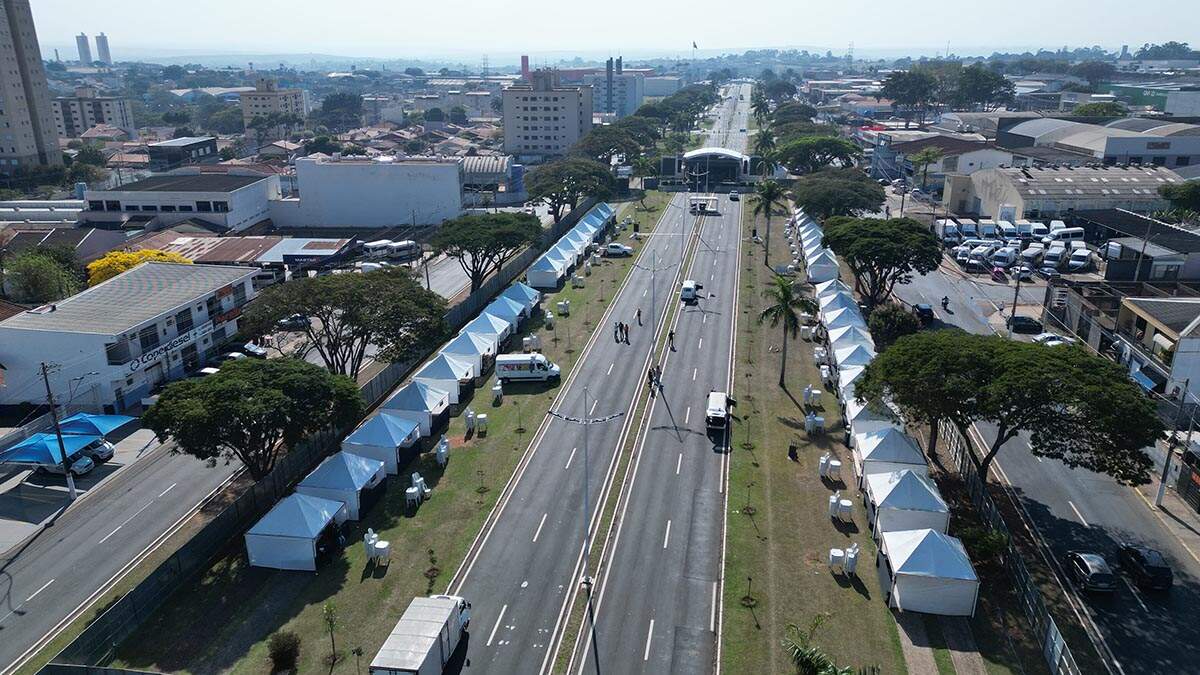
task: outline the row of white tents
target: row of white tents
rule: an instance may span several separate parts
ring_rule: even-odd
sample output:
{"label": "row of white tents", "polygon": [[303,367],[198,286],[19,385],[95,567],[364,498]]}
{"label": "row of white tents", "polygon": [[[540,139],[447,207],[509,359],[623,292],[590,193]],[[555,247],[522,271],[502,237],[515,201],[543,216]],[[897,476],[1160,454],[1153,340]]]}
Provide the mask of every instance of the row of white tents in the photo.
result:
{"label": "row of white tents", "polygon": [[979,583],[961,542],[945,534],[949,526],[949,507],[928,475],[928,467],[922,450],[906,432],[896,413],[882,402],[857,402],[854,385],[876,355],[875,345],[851,288],[839,279],[840,266],[834,253],[824,246],[824,233],[819,223],[797,209],[788,230],[798,237],[808,279],[814,286],[819,318],[828,335],[827,359],[835,375],[838,398],[843,407],[848,443],[871,525],[887,565],[890,605],[905,610],[950,615],[973,615]]}
{"label": "row of white tents", "polygon": [[591,208],[574,227],[562,236],[557,243],[535,261],[526,272],[526,281],[532,287],[542,289],[553,289],[558,287],[563,280],[580,261],[588,247],[597,240],[608,223],[613,217],[616,211],[608,204],[603,202]]}

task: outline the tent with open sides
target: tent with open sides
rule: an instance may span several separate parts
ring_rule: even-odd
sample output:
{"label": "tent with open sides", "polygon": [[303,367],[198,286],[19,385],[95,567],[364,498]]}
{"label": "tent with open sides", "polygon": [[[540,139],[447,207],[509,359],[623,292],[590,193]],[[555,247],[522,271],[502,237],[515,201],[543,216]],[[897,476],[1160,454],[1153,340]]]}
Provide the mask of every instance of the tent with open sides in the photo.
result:
{"label": "tent with open sides", "polygon": [[401,388],[380,407],[385,411],[397,416],[417,421],[420,425],[421,437],[431,436],[433,428],[437,427],[443,418],[447,416],[450,403],[449,393],[442,389],[436,388],[419,381],[413,381]]}
{"label": "tent with open sides", "polygon": [[886,473],[907,469],[927,475],[928,470],[925,458],[921,450],[913,440],[900,429],[895,427],[890,427],[854,435],[852,452],[856,472],[861,478],[871,474]]}
{"label": "tent with open sides", "polygon": [[969,558],[960,540],[932,529],[885,532],[881,537],[880,554],[886,565],[887,580],[886,591],[888,605],[900,610],[952,616],[973,616],[978,593],[979,582]]}
{"label": "tent with open sides", "polygon": [[421,382],[430,386],[448,392],[450,404],[457,405],[462,394],[474,386],[475,369],[469,361],[444,353],[440,353],[412,376],[413,382]]}
{"label": "tent with open sides", "polygon": [[526,272],[526,280],[529,285],[535,288],[554,289],[565,275],[568,266],[565,261],[560,258],[543,255],[536,260]]}
{"label": "tent with open sides", "polygon": [[315,571],[319,550],[334,543],[332,530],[348,518],[345,504],[338,501],[301,494],[292,494],[282,499],[244,535],[250,565],[278,569]]}
{"label": "tent with open sides", "polygon": [[75,434],[107,436],[118,429],[135,421],[138,418],[122,415],[103,415],[87,413],[78,413],[60,421],[60,428],[64,434]]}
{"label": "tent with open sides", "polygon": [[451,355],[469,361],[474,366],[476,374],[482,374],[487,360],[495,357],[498,345],[495,336],[463,331],[440,350],[444,354]]}
{"label": "tent with open sides", "polygon": [[949,520],[949,508],[937,488],[929,478],[920,473],[906,469],[897,472],[867,475],[864,483],[869,519],[876,533],[927,528],[943,533],[947,531]]}
{"label": "tent with open sides", "polygon": [[[61,465],[63,461],[63,453],[60,449],[57,436],[53,433],[35,433],[22,441],[4,450],[0,450],[0,463],[8,463],[42,465]],[[100,435],[89,434],[87,435],[63,434],[63,445],[68,459],[92,443],[101,439]]]}
{"label": "tent with open sides", "polygon": [[400,452],[414,446],[421,438],[421,424],[416,420],[395,415],[385,410],[381,410],[366,420],[353,432],[343,440],[341,446],[342,450],[364,457],[383,461],[385,472],[394,475],[398,473]]}
{"label": "tent with open sides", "polygon": [[296,486],[296,493],[342,502],[346,505],[347,517],[351,520],[359,520],[361,515],[376,501],[381,493],[386,477],[384,462],[342,451],[326,458]]}
{"label": "tent with open sides", "polygon": [[541,301],[541,293],[529,286],[520,282],[515,282],[500,293],[499,297],[507,299],[521,304],[527,315],[531,314],[533,310]]}
{"label": "tent with open sides", "polygon": [[585,233],[576,229],[572,229],[565,234],[560,240],[559,245],[569,245],[574,251],[577,257],[583,254],[591,242],[590,237]]}

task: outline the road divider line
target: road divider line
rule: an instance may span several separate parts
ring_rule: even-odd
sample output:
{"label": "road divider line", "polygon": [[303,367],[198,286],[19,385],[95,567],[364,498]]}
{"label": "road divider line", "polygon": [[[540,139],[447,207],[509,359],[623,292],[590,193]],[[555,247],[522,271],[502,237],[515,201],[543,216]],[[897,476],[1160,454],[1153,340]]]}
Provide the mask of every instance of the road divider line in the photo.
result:
{"label": "road divider line", "polygon": [[121,529],[122,529],[123,525],[116,528],[98,542],[100,544],[102,544],[110,538],[115,534]]}
{"label": "road divider line", "polygon": [[25,601],[26,603],[32,600],[39,594],[47,588],[54,583],[55,579],[50,579],[50,580],[28,597],[27,597]]}
{"label": "road divider line", "polygon": [[589,411],[589,416],[593,414],[598,403],[598,399],[594,401],[593,402],[591,408]]}
{"label": "road divider line", "polygon": [[158,498],[160,498],[164,496],[168,493],[175,487],[176,487],[177,483],[172,483],[169,487],[164,490],[163,492],[159,493]]}
{"label": "road divider line", "polygon": [[680,452],[677,459],[677,465],[675,473],[677,475],[679,475],[681,470],[682,452]]}
{"label": "road divider line", "polygon": [[702,350],[703,344],[703,338],[700,338],[698,344],[698,350]]}
{"label": "road divider line", "polygon": [[606,375],[611,375],[612,370],[615,365],[615,363],[612,364],[611,363],[606,373]]}
{"label": "road divider line", "polygon": [[710,632],[715,632],[716,617],[717,611],[717,588],[718,584],[715,580],[712,584],[712,591],[710,617]]}
{"label": "road divider line", "polygon": [[534,534],[532,541],[536,543],[544,525],[547,518],[548,513],[544,513]]}
{"label": "road divider line", "polygon": [[685,414],[685,425],[689,423],[690,417],[690,406],[686,409]]}
{"label": "road divider line", "polygon": [[1079,510],[1071,500],[1066,500],[1071,509],[1082,524],[1086,527],[1091,527],[1087,521],[1083,516]]}
{"label": "road divider line", "polygon": [[570,469],[569,468],[577,451],[577,447],[573,447],[570,454],[567,462],[564,468],[564,470]]}
{"label": "road divider line", "polygon": [[503,605],[487,641],[486,646],[491,646],[493,642],[496,633],[501,623],[507,608],[507,604]]}
{"label": "road divider line", "polygon": [[654,625],[654,619],[650,619],[646,641],[643,660],[648,661],[651,643],[652,642]]}
{"label": "road divider line", "polygon": [[1150,611],[1146,604],[1145,604],[1136,588],[1128,579],[1129,578],[1122,577],[1123,580],[1144,612],[1149,613]]}
{"label": "road divider line", "polygon": [[693,372],[692,381],[695,381],[697,377],[698,369],[699,368],[694,368]]}
{"label": "road divider line", "polygon": [[667,519],[666,527],[663,544],[663,549],[668,548],[671,526],[671,519]]}

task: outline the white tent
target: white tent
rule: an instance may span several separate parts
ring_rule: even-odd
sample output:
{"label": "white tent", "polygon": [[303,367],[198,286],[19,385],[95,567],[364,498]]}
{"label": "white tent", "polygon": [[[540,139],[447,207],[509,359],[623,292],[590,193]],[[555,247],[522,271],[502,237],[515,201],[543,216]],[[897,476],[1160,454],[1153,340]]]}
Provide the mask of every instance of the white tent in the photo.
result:
{"label": "white tent", "polygon": [[369,492],[382,485],[386,477],[384,462],[342,451],[334,454],[323,461],[297,485],[296,490],[300,494],[337,501],[344,503],[348,518],[352,520],[359,520],[361,512],[370,503],[364,504],[361,499],[364,492]]}
{"label": "white tent", "polygon": [[806,273],[808,281],[813,284],[827,281],[838,278],[840,272],[840,268],[835,256],[829,250],[825,250],[808,260]]}
{"label": "white tent", "polygon": [[868,475],[864,483],[867,495],[868,516],[876,533],[918,529],[931,529],[944,533],[948,529],[949,509],[933,482],[922,474],[905,469],[897,472]]}
{"label": "white tent", "polygon": [[814,287],[816,297],[820,298],[837,293],[842,292],[852,294],[852,288],[848,285],[839,279],[832,280],[816,284]]}
{"label": "white tent", "polygon": [[492,357],[496,355],[497,343],[493,336],[478,333],[462,332],[442,348],[441,352],[471,362],[475,369],[476,374],[483,374],[484,357]]}
{"label": "white tent", "polygon": [[400,450],[413,447],[421,437],[420,423],[415,420],[398,416],[385,411],[378,411],[375,415],[367,419],[352,433],[343,440],[341,446],[342,450],[364,457],[378,460],[383,462],[386,473],[397,474],[399,467],[399,456]]}
{"label": "white tent", "polygon": [[848,401],[854,399],[854,384],[865,370],[865,366],[848,366],[838,370],[838,385],[839,399],[843,401]]}
{"label": "white tent", "polygon": [[828,337],[831,347],[835,350],[857,345],[863,345],[873,350],[874,346],[873,339],[868,331],[856,325],[850,325],[837,328],[828,331]]}
{"label": "white tent", "polygon": [[571,246],[577,256],[583,253],[587,248],[590,243],[590,239],[588,235],[576,229],[572,229],[563,236],[560,240],[560,245],[565,244]]}
{"label": "white tent", "polygon": [[450,404],[449,393],[444,390],[432,387],[420,381],[413,381],[400,389],[380,407],[396,416],[413,420],[419,423],[421,436],[430,436],[436,418],[446,412]]}
{"label": "white tent", "polygon": [[563,277],[567,266],[563,261],[543,255],[534,262],[526,272],[526,279],[530,287],[552,289],[556,288]]}
{"label": "white tent", "polygon": [[484,308],[483,312],[503,319],[509,323],[515,332],[525,314],[525,308],[521,303],[501,297],[498,297]]}
{"label": "white tent", "polygon": [[488,337],[497,343],[501,343],[511,334],[514,328],[511,322],[488,313],[485,311],[470,322],[463,328],[461,332],[477,333]]}
{"label": "white tent", "polygon": [[573,245],[568,242],[560,241],[544,255],[560,262],[568,269],[577,263],[578,255]]}
{"label": "white tent", "polygon": [[931,529],[886,532],[881,537],[881,551],[886,563],[888,578],[888,605],[901,610],[953,616],[973,616],[976,604],[979,582],[965,549],[959,540]]}
{"label": "white tent", "polygon": [[468,361],[450,354],[440,353],[413,375],[413,380],[447,392],[451,405],[456,405],[459,401],[461,391],[464,386],[469,387],[473,386],[472,380],[476,373],[472,364]]}
{"label": "white tent", "polygon": [[828,250],[823,245],[823,240],[818,236],[814,235],[807,239],[801,239],[801,248],[806,261],[811,260],[824,251]]}
{"label": "white tent", "polygon": [[926,461],[920,449],[913,440],[897,427],[891,427],[854,435],[852,456],[857,474],[861,477],[872,474],[885,473],[907,469],[924,474],[928,471]]}
{"label": "white tent", "polygon": [[332,523],[340,524],[347,519],[347,509],[342,502],[299,494],[292,494],[281,500],[244,535],[249,562],[253,566],[281,569],[316,571],[317,542],[325,528]]}
{"label": "white tent", "polygon": [[849,293],[836,293],[838,294],[827,295],[818,299],[819,308],[822,315],[841,309],[851,308],[856,310],[859,309],[857,303]]}
{"label": "white tent", "polygon": [[876,355],[873,349],[865,345],[859,344],[835,349],[834,354],[834,361],[840,370],[853,367],[865,367],[874,359]]}
{"label": "white tent", "polygon": [[898,422],[890,410],[880,403],[876,402],[869,402],[859,403],[853,396],[845,401],[845,418],[849,431],[850,436],[847,440],[847,445],[852,445],[853,435],[866,433],[896,426]]}
{"label": "white tent", "polygon": [[821,318],[821,322],[825,325],[827,330],[832,330],[849,326],[857,326],[865,330],[867,327],[859,309],[855,307],[853,308],[845,308],[822,314]]}
{"label": "white tent", "polygon": [[500,293],[499,297],[507,299],[521,304],[528,316],[541,300],[541,293],[527,285],[520,282],[515,282]]}

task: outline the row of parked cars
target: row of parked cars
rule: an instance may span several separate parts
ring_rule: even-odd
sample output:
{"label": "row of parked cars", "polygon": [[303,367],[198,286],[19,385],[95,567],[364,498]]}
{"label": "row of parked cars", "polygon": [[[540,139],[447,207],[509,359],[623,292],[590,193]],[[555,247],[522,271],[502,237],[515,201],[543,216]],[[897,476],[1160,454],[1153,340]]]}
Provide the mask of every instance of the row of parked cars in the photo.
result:
{"label": "row of parked cars", "polygon": [[[1142,588],[1163,591],[1170,589],[1173,584],[1173,571],[1163,555],[1155,549],[1128,542],[1120,542],[1117,551],[1117,566],[1128,575],[1132,583]],[[1073,582],[1085,591],[1100,592],[1111,592],[1116,590],[1117,578],[1105,556],[1097,552],[1069,551],[1066,557],[1066,570]]]}
{"label": "row of parked cars", "polygon": [[1071,228],[1061,221],[1054,221],[1049,225],[1020,220],[1017,224],[987,220],[976,221],[965,219],[956,222],[948,219],[937,221],[937,231],[944,245],[951,248],[951,254],[960,265],[977,271],[994,270],[1012,270],[1019,278],[1030,279],[1035,272],[1046,278],[1052,278],[1063,272],[1079,273],[1091,271],[1095,265],[1095,254],[1083,240],[1084,232],[1082,228]]}

